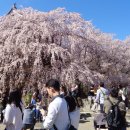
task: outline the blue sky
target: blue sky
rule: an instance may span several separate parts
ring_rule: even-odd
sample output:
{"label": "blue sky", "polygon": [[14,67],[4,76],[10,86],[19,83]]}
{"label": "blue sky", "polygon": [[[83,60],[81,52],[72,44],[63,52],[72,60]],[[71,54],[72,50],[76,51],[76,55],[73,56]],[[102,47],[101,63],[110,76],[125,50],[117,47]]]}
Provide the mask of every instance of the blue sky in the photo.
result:
{"label": "blue sky", "polygon": [[0,16],[5,15],[10,9],[14,2],[15,3],[16,2],[17,3],[17,7],[20,8],[21,6],[26,7],[31,7],[38,10],[43,11],[49,11],[55,9],[59,7],[63,7],[66,8],[67,11],[76,12],[80,13],[82,18],[83,18],[86,20],[91,20],[94,26],[104,32],[108,33],[112,33],[116,35],[115,38],[117,38],[121,40],[123,40],[127,37],[126,36],[130,35],[130,0],[0,0]]}

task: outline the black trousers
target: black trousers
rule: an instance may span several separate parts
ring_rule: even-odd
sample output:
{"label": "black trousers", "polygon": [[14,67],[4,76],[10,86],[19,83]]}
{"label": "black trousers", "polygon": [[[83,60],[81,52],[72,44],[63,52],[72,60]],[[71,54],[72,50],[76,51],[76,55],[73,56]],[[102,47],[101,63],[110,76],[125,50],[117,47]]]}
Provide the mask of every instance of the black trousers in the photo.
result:
{"label": "black trousers", "polygon": [[34,130],[34,124],[23,124],[22,130],[28,130],[26,129]]}
{"label": "black trousers", "polygon": [[110,128],[107,129],[109,130],[122,130],[122,128],[112,127]]}

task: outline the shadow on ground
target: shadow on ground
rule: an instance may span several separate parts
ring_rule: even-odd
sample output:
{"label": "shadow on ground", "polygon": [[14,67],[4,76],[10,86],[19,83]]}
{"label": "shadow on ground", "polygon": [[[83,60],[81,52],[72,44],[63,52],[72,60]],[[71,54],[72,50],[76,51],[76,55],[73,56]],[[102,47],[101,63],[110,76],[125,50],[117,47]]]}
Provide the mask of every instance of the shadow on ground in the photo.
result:
{"label": "shadow on ground", "polygon": [[84,123],[89,122],[91,121],[85,120],[80,120],[79,123]]}
{"label": "shadow on ground", "polygon": [[87,120],[88,117],[91,117],[91,114],[89,113],[81,113],[80,115],[80,119],[82,119]]}
{"label": "shadow on ground", "polygon": [[81,113],[80,116],[80,122],[78,123],[82,123],[91,122],[87,119],[90,117],[92,117],[90,113]]}

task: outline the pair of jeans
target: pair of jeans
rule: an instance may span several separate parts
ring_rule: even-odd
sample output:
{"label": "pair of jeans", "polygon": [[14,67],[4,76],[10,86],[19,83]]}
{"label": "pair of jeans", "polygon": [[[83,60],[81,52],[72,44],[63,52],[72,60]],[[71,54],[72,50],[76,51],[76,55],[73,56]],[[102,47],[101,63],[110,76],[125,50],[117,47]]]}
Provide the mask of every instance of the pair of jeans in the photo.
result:
{"label": "pair of jeans", "polygon": [[100,112],[103,113],[104,113],[104,104],[100,104]]}
{"label": "pair of jeans", "polygon": [[126,130],[126,127],[124,127],[120,130]]}

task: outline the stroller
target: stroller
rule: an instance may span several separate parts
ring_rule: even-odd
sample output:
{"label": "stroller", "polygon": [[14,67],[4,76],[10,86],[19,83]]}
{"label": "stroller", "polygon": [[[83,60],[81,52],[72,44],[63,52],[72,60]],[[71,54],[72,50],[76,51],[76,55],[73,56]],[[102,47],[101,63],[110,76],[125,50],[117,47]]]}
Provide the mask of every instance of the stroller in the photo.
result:
{"label": "stroller", "polygon": [[94,118],[94,126],[95,130],[108,130],[107,126],[108,128],[107,123],[105,116],[105,114],[103,113],[95,113]]}

